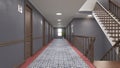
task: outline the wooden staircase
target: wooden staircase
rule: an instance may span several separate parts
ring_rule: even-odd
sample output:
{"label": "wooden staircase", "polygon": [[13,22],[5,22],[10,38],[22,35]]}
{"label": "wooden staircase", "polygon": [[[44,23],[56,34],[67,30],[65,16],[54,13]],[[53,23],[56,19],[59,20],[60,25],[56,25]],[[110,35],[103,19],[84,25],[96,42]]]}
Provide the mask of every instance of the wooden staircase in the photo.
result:
{"label": "wooden staircase", "polygon": [[[93,12],[93,15],[102,29],[105,34],[109,40],[111,42],[112,46],[105,54],[102,58],[101,60],[107,60],[116,61],[120,60],[120,22],[118,17],[114,17],[119,15],[116,14],[114,15],[113,13],[112,15],[113,11],[111,14],[111,12],[106,10],[98,1],[95,6],[95,8]],[[118,11],[116,9],[115,10],[114,12],[117,12],[119,11],[119,13],[117,14],[120,14],[120,9],[120,7]],[[115,9],[117,7],[114,7]],[[113,6],[111,7],[113,8]],[[111,3],[111,0],[110,1]]]}

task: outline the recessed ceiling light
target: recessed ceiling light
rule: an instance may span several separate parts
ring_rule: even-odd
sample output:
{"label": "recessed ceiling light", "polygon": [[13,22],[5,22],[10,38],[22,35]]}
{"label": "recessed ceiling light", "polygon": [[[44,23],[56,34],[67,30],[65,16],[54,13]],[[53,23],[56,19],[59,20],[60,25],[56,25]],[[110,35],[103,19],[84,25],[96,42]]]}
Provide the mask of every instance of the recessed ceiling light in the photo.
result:
{"label": "recessed ceiling light", "polygon": [[56,13],[56,15],[62,15],[62,13]]}
{"label": "recessed ceiling light", "polygon": [[56,20],[59,21],[63,21],[60,19]]}
{"label": "recessed ceiling light", "polygon": [[92,15],[88,15],[88,17],[92,17]]}

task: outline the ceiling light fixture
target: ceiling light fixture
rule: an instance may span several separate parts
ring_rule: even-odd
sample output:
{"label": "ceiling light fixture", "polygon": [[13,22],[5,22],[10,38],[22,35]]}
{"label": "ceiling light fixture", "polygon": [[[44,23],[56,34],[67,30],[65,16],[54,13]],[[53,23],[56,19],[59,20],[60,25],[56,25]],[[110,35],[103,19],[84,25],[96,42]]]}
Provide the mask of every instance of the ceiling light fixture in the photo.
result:
{"label": "ceiling light fixture", "polygon": [[56,15],[62,15],[62,13],[56,13]]}
{"label": "ceiling light fixture", "polygon": [[60,19],[56,20],[59,21],[63,21]]}
{"label": "ceiling light fixture", "polygon": [[88,15],[88,17],[92,17],[92,15]]}

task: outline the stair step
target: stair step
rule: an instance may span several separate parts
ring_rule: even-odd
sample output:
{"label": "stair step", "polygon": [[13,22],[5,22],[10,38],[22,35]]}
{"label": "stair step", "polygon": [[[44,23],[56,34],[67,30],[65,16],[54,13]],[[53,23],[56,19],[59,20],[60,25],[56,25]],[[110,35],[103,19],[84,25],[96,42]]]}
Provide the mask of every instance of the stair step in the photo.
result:
{"label": "stair step", "polygon": [[105,19],[103,18],[99,19],[101,20],[112,21],[114,21],[114,19],[110,18],[112,19],[108,18],[110,19],[106,18]]}
{"label": "stair step", "polygon": [[98,19],[102,22],[114,22],[114,20],[112,18],[111,20],[105,19]]}
{"label": "stair step", "polygon": [[106,32],[110,34],[116,34],[114,33],[119,34],[120,34],[120,32]]}
{"label": "stair step", "polygon": [[110,29],[106,28],[105,30],[120,30],[120,29]]}
{"label": "stair step", "polygon": [[112,40],[113,42],[117,42],[119,40]]}
{"label": "stair step", "polygon": [[105,20],[113,20],[115,19],[109,18],[100,18],[98,19]]}
{"label": "stair step", "polygon": [[109,18],[113,19],[110,17],[99,17],[99,19],[105,19],[103,18],[107,19],[111,19]]}
{"label": "stair step", "polygon": [[105,22],[101,24],[111,24],[118,25],[120,24],[113,22],[115,23],[111,22],[113,23],[111,23]]}
{"label": "stair step", "polygon": [[120,26],[116,24],[117,25],[113,24],[106,24],[103,26],[108,27],[120,27]]}
{"label": "stair step", "polygon": [[[106,28],[111,28],[116,29],[120,29],[120,27],[118,26],[114,27],[116,26],[111,26],[107,27],[106,25]],[[105,25],[104,24],[104,26],[105,26]]]}
{"label": "stair step", "polygon": [[120,36],[111,36],[109,37],[116,38],[120,38]]}

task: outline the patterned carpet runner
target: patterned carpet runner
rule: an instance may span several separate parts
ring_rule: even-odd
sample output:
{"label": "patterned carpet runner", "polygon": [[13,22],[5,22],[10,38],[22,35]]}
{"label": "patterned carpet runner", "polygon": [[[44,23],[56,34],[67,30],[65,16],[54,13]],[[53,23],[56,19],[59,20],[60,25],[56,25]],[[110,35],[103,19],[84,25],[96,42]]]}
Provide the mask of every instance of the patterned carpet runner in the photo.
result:
{"label": "patterned carpet runner", "polygon": [[65,39],[56,39],[51,43],[50,43],[48,47],[36,58],[33,62],[28,65],[28,68],[91,68],[75,51]]}

